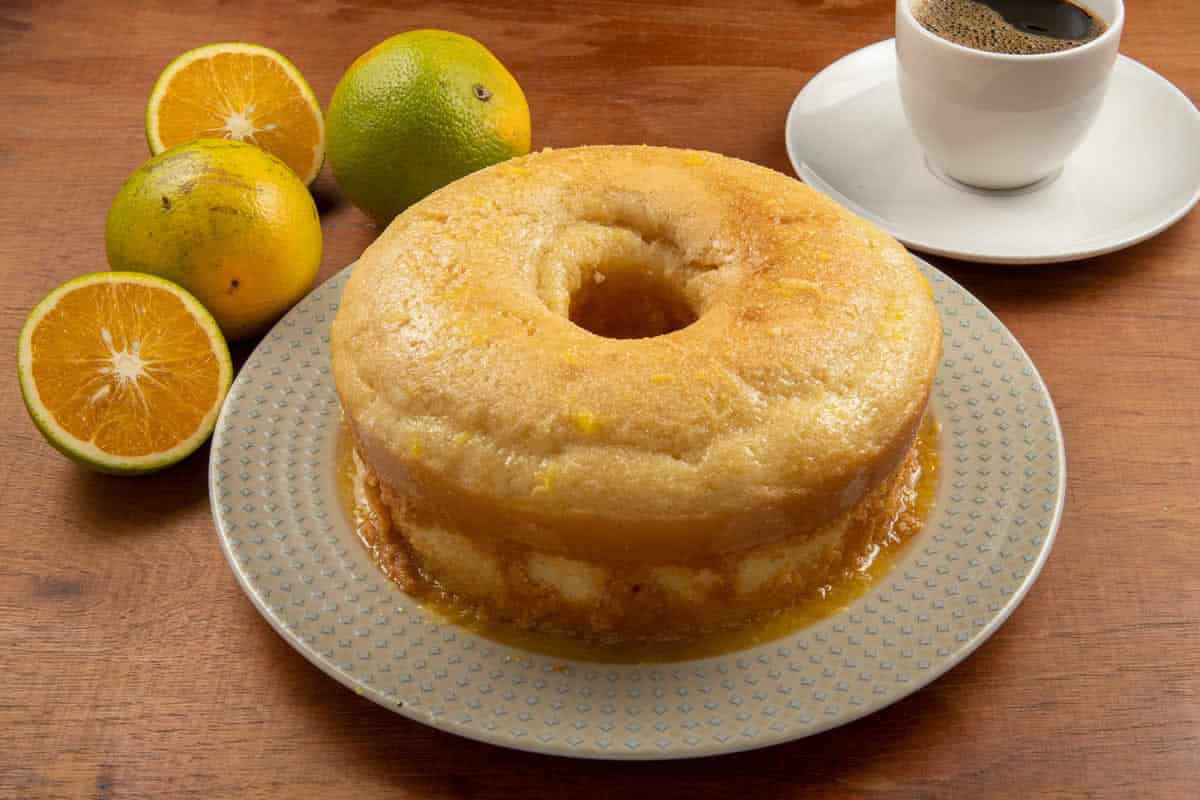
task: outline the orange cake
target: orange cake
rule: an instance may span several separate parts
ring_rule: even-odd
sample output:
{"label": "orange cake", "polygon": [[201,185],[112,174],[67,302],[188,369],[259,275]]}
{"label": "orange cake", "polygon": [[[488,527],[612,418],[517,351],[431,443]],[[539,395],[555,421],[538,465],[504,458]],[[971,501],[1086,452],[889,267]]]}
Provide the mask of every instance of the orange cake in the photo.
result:
{"label": "orange cake", "polygon": [[675,638],[735,624],[794,602],[830,580],[885,535],[915,470],[914,440],[928,401],[941,348],[940,322],[929,287],[902,245],[801,183],[770,170],[710,153],[646,147],[587,147],[534,154],[473,174],[428,197],[401,214],[363,255],[345,289],[331,338],[333,372],[356,451],[363,511],[380,530],[390,573],[411,586],[434,586],[483,613],[519,624],[615,638]]}

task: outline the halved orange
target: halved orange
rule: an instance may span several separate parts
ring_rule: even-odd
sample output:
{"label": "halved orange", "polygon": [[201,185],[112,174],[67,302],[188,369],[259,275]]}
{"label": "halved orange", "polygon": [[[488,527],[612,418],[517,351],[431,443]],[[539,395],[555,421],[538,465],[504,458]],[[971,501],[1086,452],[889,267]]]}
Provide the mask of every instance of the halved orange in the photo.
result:
{"label": "halved orange", "polygon": [[228,348],[215,321],[195,298],[173,283],[147,274],[127,272],[102,272],[78,277],[56,288],[32,310],[21,332],[18,347],[18,371],[23,397],[32,419],[51,444],[71,458],[104,472],[123,474],[147,473],[174,464],[196,450],[210,436],[233,375]]}
{"label": "halved orange", "polygon": [[297,68],[280,53],[260,45],[244,43],[215,43],[188,51],[171,62],[156,81],[146,112],[146,136],[154,156],[173,146],[200,138],[226,138],[255,144],[285,162],[308,185],[318,176],[325,157],[325,128],[321,108],[311,88]]}

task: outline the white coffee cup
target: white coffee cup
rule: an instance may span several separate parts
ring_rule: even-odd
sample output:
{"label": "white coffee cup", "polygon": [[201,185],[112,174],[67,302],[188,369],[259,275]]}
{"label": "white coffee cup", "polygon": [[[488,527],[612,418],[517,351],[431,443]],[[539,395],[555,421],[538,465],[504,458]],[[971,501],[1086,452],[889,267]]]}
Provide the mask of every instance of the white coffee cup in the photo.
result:
{"label": "white coffee cup", "polygon": [[1094,40],[1071,49],[1048,54],[1018,55],[981,51],[956,44],[925,29],[913,15],[913,6],[922,0],[896,0],[896,42],[899,87],[906,117],[931,166],[959,182],[986,189],[1010,189],[1030,185],[1056,174],[1083,139],[1099,112],[1116,58],[1124,20],[1124,6],[1122,0],[1079,0],[1082,6],[1106,23],[1107,30]]}

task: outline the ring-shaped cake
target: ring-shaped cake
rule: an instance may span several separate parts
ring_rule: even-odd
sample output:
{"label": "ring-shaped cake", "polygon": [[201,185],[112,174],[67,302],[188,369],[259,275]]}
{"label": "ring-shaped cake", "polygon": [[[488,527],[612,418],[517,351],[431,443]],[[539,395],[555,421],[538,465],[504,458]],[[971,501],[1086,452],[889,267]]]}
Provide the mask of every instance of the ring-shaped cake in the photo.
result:
{"label": "ring-shaped cake", "polygon": [[902,246],[885,233],[793,179],[762,167],[710,153],[651,147],[606,146],[544,151],[469,175],[409,208],[363,254],[347,284],[331,335],[332,366],[361,477],[358,498],[377,554],[403,583],[437,588],[482,613],[530,626],[618,638],[674,638],[732,625],[796,602],[879,542],[912,497],[916,436],[926,411],[941,348],[940,322],[929,287]]}

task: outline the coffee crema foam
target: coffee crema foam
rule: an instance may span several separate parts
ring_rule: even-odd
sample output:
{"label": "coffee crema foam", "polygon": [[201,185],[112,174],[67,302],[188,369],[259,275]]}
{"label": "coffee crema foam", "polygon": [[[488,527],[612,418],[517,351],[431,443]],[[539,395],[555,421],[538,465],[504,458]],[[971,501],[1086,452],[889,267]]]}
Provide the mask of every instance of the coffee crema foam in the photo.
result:
{"label": "coffee crema foam", "polygon": [[[1016,28],[996,10],[976,0],[917,0],[912,9],[914,17],[927,30],[944,39],[969,48],[989,52],[1017,55],[1031,55],[1059,52],[1083,45],[1103,34],[1107,26],[1092,13],[1080,8],[1090,19],[1090,28],[1083,37],[1068,39],[1040,35]],[[1064,0],[1047,0],[1047,2],[1061,2]]]}

